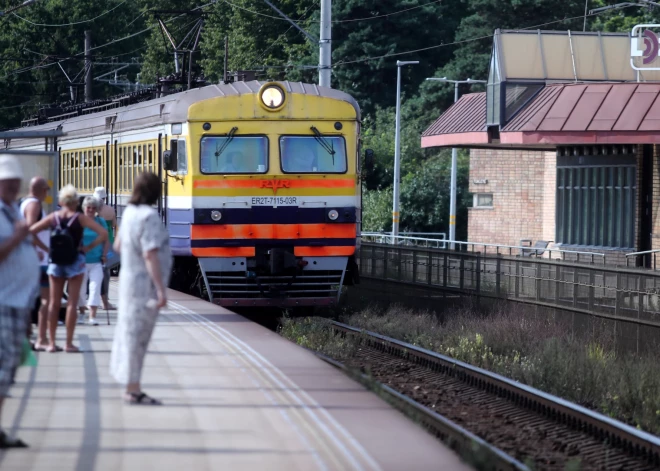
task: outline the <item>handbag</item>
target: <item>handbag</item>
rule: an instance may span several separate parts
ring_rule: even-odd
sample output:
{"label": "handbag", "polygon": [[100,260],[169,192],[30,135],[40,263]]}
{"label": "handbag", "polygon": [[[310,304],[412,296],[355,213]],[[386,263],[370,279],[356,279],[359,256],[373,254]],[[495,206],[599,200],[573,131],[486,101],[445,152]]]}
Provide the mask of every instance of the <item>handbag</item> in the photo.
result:
{"label": "handbag", "polygon": [[26,366],[33,367],[37,366],[38,361],[36,356],[33,351],[32,347],[30,343],[26,337],[23,338],[21,355],[20,366]]}

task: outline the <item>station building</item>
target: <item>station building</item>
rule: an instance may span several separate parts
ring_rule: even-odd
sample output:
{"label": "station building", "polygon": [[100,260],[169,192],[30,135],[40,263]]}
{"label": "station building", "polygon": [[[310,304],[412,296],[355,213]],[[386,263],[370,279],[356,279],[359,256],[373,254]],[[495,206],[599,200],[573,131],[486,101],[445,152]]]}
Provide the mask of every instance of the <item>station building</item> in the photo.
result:
{"label": "station building", "polygon": [[[632,33],[579,33],[567,31],[495,31],[487,91],[464,95],[422,134],[422,147],[454,147],[470,149],[470,191],[474,196],[468,219],[468,241],[518,246],[524,241],[548,241],[549,248],[606,253],[609,263],[625,264],[628,253],[660,249],[660,63],[657,38],[651,29],[636,28]],[[627,260],[631,264],[652,264],[650,255]]]}

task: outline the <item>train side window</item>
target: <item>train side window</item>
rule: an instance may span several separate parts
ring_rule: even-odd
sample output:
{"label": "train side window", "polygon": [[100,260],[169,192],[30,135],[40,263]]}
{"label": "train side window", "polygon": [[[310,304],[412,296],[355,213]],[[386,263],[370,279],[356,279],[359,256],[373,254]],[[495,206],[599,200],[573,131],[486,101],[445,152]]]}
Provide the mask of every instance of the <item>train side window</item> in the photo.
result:
{"label": "train side window", "polygon": [[98,176],[98,157],[99,151],[93,149],[92,154],[92,162],[91,177],[91,181],[90,188],[92,189],[97,187],[98,186],[97,174]]}
{"label": "train side window", "polygon": [[83,151],[82,154],[82,158],[80,168],[81,166],[81,183],[80,188],[82,189],[86,189],[87,187],[87,175],[88,171],[87,166],[87,151]]}
{"label": "train side window", "polygon": [[177,164],[178,162],[177,173],[179,175],[187,175],[188,171],[187,158],[186,144],[185,139],[179,139],[177,147]]}
{"label": "train side window", "polygon": [[125,153],[124,148],[122,145],[119,149],[119,166],[118,170],[119,180],[119,188],[122,193],[125,189],[125,177],[124,173],[125,163]]}

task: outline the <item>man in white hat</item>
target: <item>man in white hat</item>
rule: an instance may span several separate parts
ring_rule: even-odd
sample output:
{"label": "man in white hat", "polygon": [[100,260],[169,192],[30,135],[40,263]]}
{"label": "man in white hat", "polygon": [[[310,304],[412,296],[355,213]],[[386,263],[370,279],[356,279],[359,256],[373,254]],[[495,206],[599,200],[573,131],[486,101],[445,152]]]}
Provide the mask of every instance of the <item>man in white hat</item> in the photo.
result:
{"label": "man in white hat", "polygon": [[[100,202],[100,206],[98,210],[98,215],[105,220],[108,230],[108,242],[110,249],[107,256],[112,257],[113,253],[111,252],[114,242],[114,236],[116,232],[117,220],[115,210],[110,205],[106,204],[107,196],[106,188],[102,187],[96,187],[93,196]],[[101,289],[101,296],[104,309],[115,309],[115,307],[109,303],[108,297],[108,293],[110,277],[110,270],[108,266],[108,260],[102,260],[104,268],[104,277]]]}
{"label": "man in white hat", "polygon": [[[19,162],[15,156],[1,155],[0,160],[0,415],[4,400],[13,381],[15,371],[20,361],[23,343],[26,339],[26,329],[29,316],[39,285],[39,262],[37,254],[29,237],[29,228],[22,216],[16,203],[23,177],[23,173]],[[10,438],[0,427],[0,449],[22,447],[28,446],[18,438]]]}

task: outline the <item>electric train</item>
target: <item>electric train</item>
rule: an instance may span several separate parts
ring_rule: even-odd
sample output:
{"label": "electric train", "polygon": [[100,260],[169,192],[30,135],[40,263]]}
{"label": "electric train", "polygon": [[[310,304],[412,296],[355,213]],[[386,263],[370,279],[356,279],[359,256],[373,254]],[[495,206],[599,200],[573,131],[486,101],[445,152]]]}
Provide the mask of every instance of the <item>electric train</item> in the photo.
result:
{"label": "electric train", "polygon": [[[163,197],[157,206],[167,227],[175,260],[172,287],[202,295],[217,304],[228,306],[304,306],[329,305],[338,302],[343,287],[359,281],[356,259],[360,244],[361,197],[360,156],[360,108],[354,99],[344,92],[306,83],[249,81],[216,84],[130,104],[118,100],[23,122],[26,126],[17,130],[42,131],[58,129],[63,133],[55,142],[56,174],[52,175],[57,187],[72,183],[82,195],[91,194],[96,186],[106,186],[109,204],[116,208],[119,219],[130,198],[134,179],[142,171],[156,172],[163,180]],[[26,138],[5,140],[6,150],[43,150],[43,140]]]}

